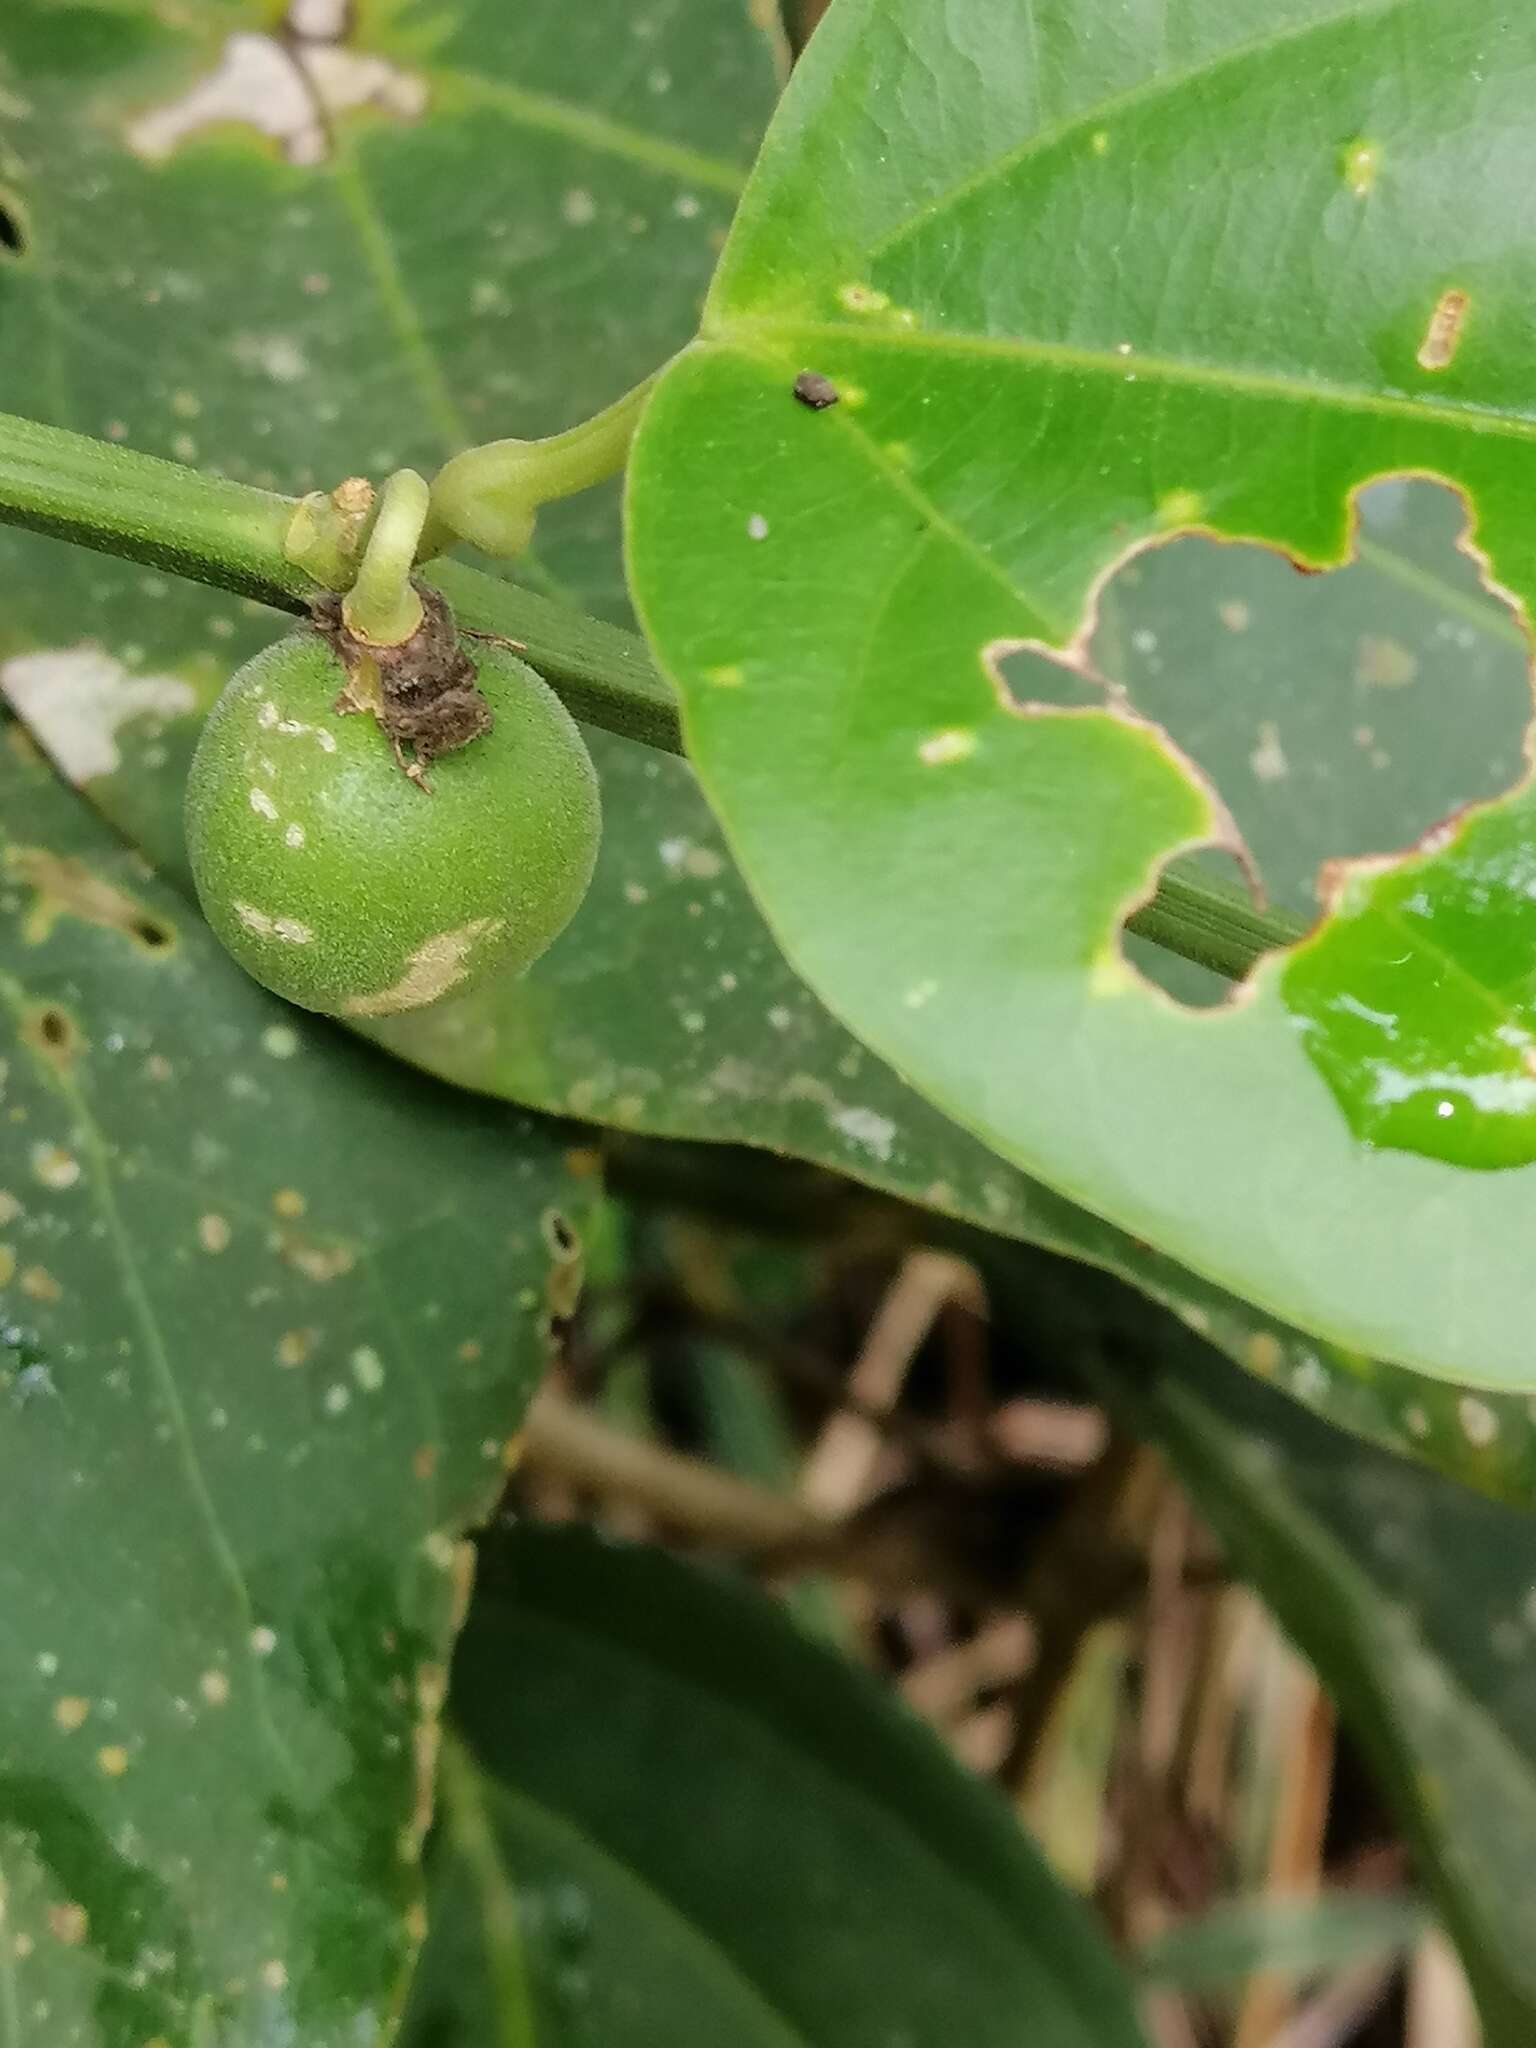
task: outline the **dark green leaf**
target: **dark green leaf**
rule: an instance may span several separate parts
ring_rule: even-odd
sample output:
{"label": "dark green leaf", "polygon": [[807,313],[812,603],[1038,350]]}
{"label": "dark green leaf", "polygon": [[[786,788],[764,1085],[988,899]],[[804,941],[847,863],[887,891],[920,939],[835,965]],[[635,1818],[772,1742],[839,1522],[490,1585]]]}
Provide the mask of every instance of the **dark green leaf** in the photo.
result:
{"label": "dark green leaf", "polygon": [[7,1669],[0,1718],[0,2042],[77,2048],[358,2043],[385,2023],[412,1952],[432,1738],[462,1586],[456,1536],[495,1497],[504,1447],[537,1376],[557,1214],[580,1223],[582,1198],[563,1161],[560,1133],[406,1077],[329,1027],[284,1009],[233,969],[183,902],[147,873],[6,727],[0,733],[0,1632]]}
{"label": "dark green leaf", "polygon": [[[497,1543],[454,1670],[455,1713],[481,1768],[480,1796],[517,1894],[521,1942],[539,2011],[538,2048],[570,2044],[849,2048],[952,2048],[1129,2048],[1140,2041],[1125,1982],[1079,1907],[1051,1878],[1003,1805],[854,1669],[804,1637],[763,1599],[655,1554],[604,1545],[582,1533],[527,1529]],[[480,2048],[488,2034],[451,2023],[458,2005],[432,1952],[440,1938],[478,2001],[463,1917],[475,1904],[462,1864],[423,1968],[415,2048]]]}

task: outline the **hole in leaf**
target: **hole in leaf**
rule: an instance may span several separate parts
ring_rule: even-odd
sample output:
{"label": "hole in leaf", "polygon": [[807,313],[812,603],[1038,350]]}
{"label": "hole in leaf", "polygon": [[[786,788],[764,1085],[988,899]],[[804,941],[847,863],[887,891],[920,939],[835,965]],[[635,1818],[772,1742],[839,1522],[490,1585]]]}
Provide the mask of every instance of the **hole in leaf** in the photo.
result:
{"label": "hole in leaf", "polygon": [[[1143,977],[1190,1009],[1216,1009],[1232,998],[1234,983],[1225,974],[1187,958],[1134,929],[1124,928],[1120,937],[1125,957]],[[1202,849],[1195,853],[1176,856],[1165,864],[1160,879],[1215,889],[1248,905],[1252,900],[1249,879],[1235,855],[1220,849]]]}
{"label": "hole in leaf", "polygon": [[57,1004],[46,1004],[30,1010],[22,1021],[21,1034],[23,1039],[57,1066],[64,1066],[73,1061],[86,1044],[83,1035],[70,1014]]}
{"label": "hole in leaf", "polygon": [[19,198],[5,187],[0,186],[0,260],[24,257],[29,251],[30,237],[25,213]]}
{"label": "hole in leaf", "polygon": [[[1460,547],[1468,515],[1456,491],[1425,478],[1388,478],[1361,491],[1357,557],[1337,570],[1305,575],[1271,547],[1183,535],[1134,556],[1104,587],[1087,662],[1203,770],[1231,813],[1271,903],[1311,922],[1319,914],[1318,881],[1327,861],[1396,853],[1460,808],[1508,792],[1524,771],[1523,741],[1533,711],[1526,639],[1507,604],[1485,587],[1479,563]],[[1014,698],[1069,707],[1105,700],[1105,690],[1041,653],[1007,655],[999,666]],[[1130,936],[1126,950],[1139,969],[1185,1002],[1210,1003],[1213,979]],[[1169,872],[1231,883],[1233,869],[1223,855],[1176,861]]]}
{"label": "hole in leaf", "polygon": [[557,1209],[546,1210],[541,1220],[546,1242],[553,1256],[563,1262],[569,1261],[580,1253],[580,1240],[568,1221]]}
{"label": "hole in leaf", "polygon": [[176,944],[176,935],[172,928],[149,916],[144,916],[135,920],[130,929],[132,937],[148,950],[158,952],[170,950]]}

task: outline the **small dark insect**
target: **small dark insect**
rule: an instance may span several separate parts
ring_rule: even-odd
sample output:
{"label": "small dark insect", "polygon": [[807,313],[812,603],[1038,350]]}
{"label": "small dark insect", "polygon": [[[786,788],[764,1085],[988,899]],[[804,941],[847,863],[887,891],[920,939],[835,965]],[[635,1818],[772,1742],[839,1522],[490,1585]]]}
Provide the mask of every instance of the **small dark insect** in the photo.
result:
{"label": "small dark insect", "polygon": [[[342,621],[339,599],[321,599],[314,608],[315,624],[332,642],[350,677],[336,701],[335,710],[342,714],[371,710],[388,738],[401,771],[426,793],[431,794],[424,771],[434,757],[462,748],[489,731],[493,722],[492,708],[478,687],[474,666],[462,650],[451,612],[437,593],[418,583],[424,607],[423,623],[409,640],[393,648],[367,646],[355,640]],[[377,699],[367,690],[354,691],[353,679],[365,659],[378,671]]]}
{"label": "small dark insect", "polygon": [[821,411],[839,402],[839,394],[833,383],[824,375],[815,371],[806,370],[798,374],[793,387],[793,394],[798,401],[812,410]]}

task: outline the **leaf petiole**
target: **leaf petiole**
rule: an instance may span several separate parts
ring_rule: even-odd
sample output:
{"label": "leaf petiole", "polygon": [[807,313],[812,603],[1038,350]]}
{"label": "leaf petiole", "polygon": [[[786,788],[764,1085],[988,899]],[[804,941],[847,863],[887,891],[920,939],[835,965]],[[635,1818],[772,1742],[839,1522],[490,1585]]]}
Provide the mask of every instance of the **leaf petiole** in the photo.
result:
{"label": "leaf petiole", "polygon": [[461,539],[496,557],[511,557],[523,551],[531,541],[538,507],[547,502],[577,493],[621,472],[632,438],[659,371],[603,411],[561,434],[537,440],[502,439],[467,450],[446,462],[431,486],[431,514],[418,560],[425,560]]}

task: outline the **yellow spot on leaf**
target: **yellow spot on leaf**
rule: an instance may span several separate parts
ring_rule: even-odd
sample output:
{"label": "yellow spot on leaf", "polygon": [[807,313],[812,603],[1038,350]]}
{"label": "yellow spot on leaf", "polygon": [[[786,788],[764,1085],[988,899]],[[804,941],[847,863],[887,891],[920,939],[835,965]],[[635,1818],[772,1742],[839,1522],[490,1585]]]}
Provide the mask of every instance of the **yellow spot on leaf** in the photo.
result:
{"label": "yellow spot on leaf", "polygon": [[5,860],[36,893],[36,900],[23,931],[28,943],[40,943],[48,937],[58,917],[65,915],[128,933],[152,949],[164,948],[172,934],[131,897],[99,877],[82,862],[72,858],[62,858],[44,849],[11,848]]}
{"label": "yellow spot on leaf", "polygon": [[1357,647],[1355,679],[1360,686],[1378,688],[1398,688],[1413,682],[1418,672],[1418,662],[1412,653],[1400,643],[1386,635],[1368,634],[1361,637]]}
{"label": "yellow spot on leaf", "polygon": [[1452,362],[1459,347],[1470,300],[1466,291],[1452,288],[1442,293],[1433,311],[1416,359],[1421,368],[1431,371],[1443,370]]}
{"label": "yellow spot on leaf", "polygon": [[231,1240],[231,1230],[228,1221],[219,1214],[209,1213],[200,1218],[198,1226],[198,1236],[203,1249],[211,1254],[220,1254],[228,1248]]}
{"label": "yellow spot on leaf", "polygon": [[1138,990],[1141,984],[1136,974],[1128,965],[1114,945],[1103,947],[1095,956],[1090,967],[1089,992],[1092,997],[1101,999],[1126,995]]}
{"label": "yellow spot on leaf", "polygon": [[978,742],[974,732],[963,728],[949,728],[931,735],[917,746],[918,757],[927,765],[945,765],[964,760],[975,752]]}
{"label": "yellow spot on leaf", "polygon": [[346,1245],[321,1246],[292,1233],[283,1233],[278,1249],[285,1261],[314,1282],[324,1284],[351,1272],[356,1262],[356,1252]]}
{"label": "yellow spot on leaf", "polygon": [[129,1765],[128,1751],[120,1745],[109,1745],[97,1750],[97,1763],[103,1774],[110,1777],[120,1777],[126,1773]]}
{"label": "yellow spot on leaf", "polygon": [[1341,154],[1341,170],[1346,184],[1357,197],[1366,197],[1373,189],[1380,163],[1380,151],[1375,143],[1357,138],[1346,145]]}
{"label": "yellow spot on leaf", "polygon": [[50,1905],[48,1912],[49,1926],[56,1939],[66,1946],[80,1946],[85,1942],[89,1928],[89,1918],[84,1908],[75,1903]]}
{"label": "yellow spot on leaf", "polygon": [[90,1701],[78,1696],[63,1696],[56,1701],[53,1710],[53,1717],[57,1726],[64,1732],[73,1732],[79,1729],[90,1714]]}
{"label": "yellow spot on leaf", "polygon": [[1258,1331],[1253,1334],[1248,1343],[1248,1363],[1251,1370],[1260,1377],[1267,1379],[1272,1378],[1279,1370],[1283,1362],[1283,1348],[1272,1332]]}
{"label": "yellow spot on leaf", "polygon": [[1178,528],[1192,524],[1203,516],[1205,509],[1204,501],[1199,493],[1188,489],[1177,489],[1164,495],[1157,505],[1157,517],[1159,525],[1165,528]]}
{"label": "yellow spot on leaf", "polygon": [[81,1169],[78,1159],[57,1144],[40,1144],[33,1147],[31,1155],[32,1170],[36,1179],[50,1189],[61,1191],[73,1187],[81,1178]]}

